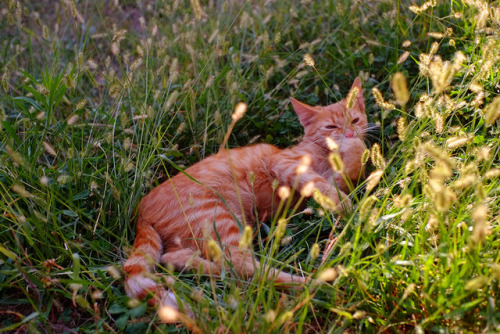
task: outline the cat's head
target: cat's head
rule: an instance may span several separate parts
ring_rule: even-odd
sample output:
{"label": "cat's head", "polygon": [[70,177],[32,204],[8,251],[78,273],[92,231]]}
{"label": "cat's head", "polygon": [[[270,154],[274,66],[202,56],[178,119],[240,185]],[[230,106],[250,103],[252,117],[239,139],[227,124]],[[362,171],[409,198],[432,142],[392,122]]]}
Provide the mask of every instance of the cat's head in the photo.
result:
{"label": "cat's head", "polygon": [[357,77],[351,87],[350,94],[357,92],[353,99],[351,108],[347,109],[347,97],[336,103],[325,106],[310,106],[293,98],[291,100],[293,106],[305,131],[304,139],[311,140],[321,146],[326,148],[326,143],[325,138],[330,137],[340,144],[345,139],[354,138],[358,138],[363,142],[368,125],[360,77]]}

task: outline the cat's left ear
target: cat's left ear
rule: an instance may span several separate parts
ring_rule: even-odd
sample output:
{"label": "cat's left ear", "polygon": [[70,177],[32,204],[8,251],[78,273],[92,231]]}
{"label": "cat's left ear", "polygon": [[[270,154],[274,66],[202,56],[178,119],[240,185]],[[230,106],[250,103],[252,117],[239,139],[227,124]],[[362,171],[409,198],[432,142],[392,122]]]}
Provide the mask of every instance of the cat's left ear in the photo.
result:
{"label": "cat's left ear", "polygon": [[311,123],[317,112],[313,107],[299,101],[291,97],[290,100],[293,106],[293,107],[299,118],[299,120],[303,127],[306,127]]}
{"label": "cat's left ear", "polygon": [[358,90],[357,97],[357,102],[361,111],[363,111],[365,110],[365,106],[363,97],[363,93],[361,80],[359,76],[355,78],[355,79],[350,90],[350,92],[355,88],[359,89]]}

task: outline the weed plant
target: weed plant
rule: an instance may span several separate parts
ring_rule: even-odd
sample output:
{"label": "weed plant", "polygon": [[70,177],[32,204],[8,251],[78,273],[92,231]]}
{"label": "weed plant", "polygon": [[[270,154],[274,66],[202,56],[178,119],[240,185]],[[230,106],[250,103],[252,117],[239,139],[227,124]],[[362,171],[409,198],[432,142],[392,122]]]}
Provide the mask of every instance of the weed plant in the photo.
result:
{"label": "weed plant", "polygon": [[[406,1],[293,0],[219,1],[180,0],[94,1],[7,1],[0,3],[0,331],[15,332],[263,332],[368,332],[495,332],[500,330],[499,123],[500,107],[499,88],[500,10],[498,1],[464,0],[434,0],[416,5]],[[333,103],[343,97],[356,75],[363,77],[369,121],[380,124],[382,134],[365,157],[370,177],[352,192],[353,211],[342,220],[311,200],[305,212],[290,213],[281,238],[274,238],[277,221],[263,222],[252,249],[263,262],[325,282],[320,285],[311,283],[303,290],[284,293],[259,276],[247,281],[223,272],[222,277],[207,277],[195,272],[176,272],[160,266],[157,278],[191,306],[196,320],[182,324],[161,324],[155,310],[124,295],[121,266],[134,240],[135,207],[147,192],[182,169],[219,150],[237,102],[248,104],[246,115],[237,122],[226,144],[231,148],[259,142],[285,147],[298,142],[302,131],[288,99],[291,95],[311,105]]]}

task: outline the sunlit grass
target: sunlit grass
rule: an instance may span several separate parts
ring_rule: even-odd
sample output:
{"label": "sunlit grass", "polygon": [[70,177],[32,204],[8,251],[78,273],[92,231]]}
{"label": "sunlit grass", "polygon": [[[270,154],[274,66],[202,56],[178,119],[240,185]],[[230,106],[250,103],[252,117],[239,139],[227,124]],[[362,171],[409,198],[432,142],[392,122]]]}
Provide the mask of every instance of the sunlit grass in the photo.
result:
{"label": "sunlit grass", "polygon": [[[145,331],[260,332],[421,332],[448,331],[494,332],[500,330],[498,303],[500,272],[499,175],[499,42],[498,30],[500,15],[499,5],[481,1],[408,3],[389,1],[344,1],[253,1],[127,1],[118,5],[91,1],[47,3],[9,1],[0,5],[0,76],[0,324],[4,330],[45,331]],[[182,169],[219,150],[222,143],[230,148],[263,141],[282,147],[296,144],[302,132],[288,101],[291,95],[312,105],[332,103],[345,96],[354,76],[361,75],[369,119],[381,126],[381,136],[371,135],[373,145],[365,156],[369,169],[367,180],[352,193],[353,212],[341,220],[311,200],[306,211],[293,216],[276,239],[277,219],[263,222],[251,247],[262,263],[326,282],[309,284],[304,290],[284,293],[259,276],[246,281],[228,273],[217,279],[194,272],[177,273],[160,266],[157,278],[191,306],[196,318],[181,325],[161,324],[155,310],[124,295],[121,267],[133,241],[136,204],[150,189]],[[244,117],[233,122],[232,113],[239,101],[248,105]]]}

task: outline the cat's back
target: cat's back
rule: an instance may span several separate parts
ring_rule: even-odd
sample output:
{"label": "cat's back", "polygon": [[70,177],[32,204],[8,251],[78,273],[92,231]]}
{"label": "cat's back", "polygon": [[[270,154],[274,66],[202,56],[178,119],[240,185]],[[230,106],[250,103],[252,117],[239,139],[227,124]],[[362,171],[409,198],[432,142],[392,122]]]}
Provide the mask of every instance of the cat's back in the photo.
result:
{"label": "cat's back", "polygon": [[269,144],[257,144],[245,147],[230,149],[225,149],[202,160],[159,185],[147,194],[141,202],[141,211],[146,215],[151,210],[155,211],[160,207],[166,209],[176,206],[176,197],[182,202],[190,202],[194,196],[206,196],[211,197],[215,191],[224,196],[233,197],[236,183],[240,189],[251,195],[250,174],[253,173],[256,180],[267,182],[274,177],[269,169],[269,159],[280,152],[279,148]]}
{"label": "cat's back", "polygon": [[217,183],[227,181],[234,183],[234,178],[241,182],[247,177],[250,172],[257,174],[264,172],[268,169],[268,164],[269,158],[282,151],[275,146],[268,144],[256,144],[254,145],[231,149],[224,149],[188,168],[185,172],[200,181],[204,181],[207,185],[211,185],[215,182]]}

